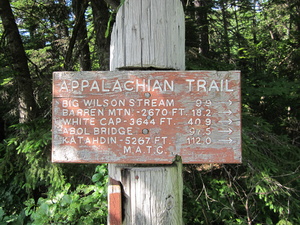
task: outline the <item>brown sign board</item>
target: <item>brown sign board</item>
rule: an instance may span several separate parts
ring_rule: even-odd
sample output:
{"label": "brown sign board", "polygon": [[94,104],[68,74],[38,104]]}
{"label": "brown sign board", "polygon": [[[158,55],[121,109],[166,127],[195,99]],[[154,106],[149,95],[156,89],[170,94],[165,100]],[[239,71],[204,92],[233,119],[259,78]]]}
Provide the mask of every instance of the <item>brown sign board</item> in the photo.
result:
{"label": "brown sign board", "polygon": [[113,72],[54,72],[53,77],[53,134],[52,161],[60,163],[134,163],[167,164],[172,163],[176,155],[181,155],[183,163],[241,163],[241,106],[240,71],[115,71]]}

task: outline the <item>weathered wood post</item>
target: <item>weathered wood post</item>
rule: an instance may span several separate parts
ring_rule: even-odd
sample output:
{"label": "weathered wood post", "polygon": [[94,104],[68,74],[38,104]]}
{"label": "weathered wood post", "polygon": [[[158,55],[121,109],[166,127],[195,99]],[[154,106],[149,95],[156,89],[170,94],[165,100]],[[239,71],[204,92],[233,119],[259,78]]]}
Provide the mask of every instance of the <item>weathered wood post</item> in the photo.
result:
{"label": "weathered wood post", "polygon": [[[111,43],[110,70],[145,70],[149,69],[178,70],[185,70],[185,22],[183,8],[180,0],[127,0],[121,7],[118,12],[112,34]],[[173,225],[182,224],[182,191],[183,187],[182,174],[182,163],[180,159],[175,157],[173,165],[161,166],[136,166],[120,164],[109,164],[109,175],[111,179],[110,190],[115,190],[117,182],[120,182],[120,187],[123,191],[123,199],[122,203],[123,213],[123,222],[115,218],[120,218],[120,205],[119,196],[113,191],[109,195],[109,219],[108,223],[112,225],[119,224],[140,224],[144,225],[151,224]]]}

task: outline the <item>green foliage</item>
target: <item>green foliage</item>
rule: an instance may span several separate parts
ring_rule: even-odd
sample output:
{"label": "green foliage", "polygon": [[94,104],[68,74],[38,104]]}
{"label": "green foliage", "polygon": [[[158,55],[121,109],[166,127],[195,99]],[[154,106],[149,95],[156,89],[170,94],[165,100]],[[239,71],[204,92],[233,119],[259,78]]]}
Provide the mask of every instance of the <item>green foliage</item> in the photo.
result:
{"label": "green foliage", "polygon": [[256,224],[281,224],[285,222],[288,224],[298,224],[300,220],[298,213],[300,209],[299,192],[297,188],[300,186],[299,175],[300,150],[298,147],[291,145],[286,137],[272,134],[272,128],[269,124],[248,115],[244,115],[243,146],[243,156],[244,160],[242,165],[207,165],[187,167],[185,172],[186,184],[184,192],[185,196],[184,201],[184,205],[193,207],[192,217],[189,211],[185,212],[186,224],[246,224],[250,221]]}
{"label": "green foliage", "polygon": [[25,209],[26,215],[30,216],[31,220],[28,224],[36,225],[43,224],[88,224],[106,224],[107,210],[107,205],[106,201],[107,197],[106,191],[107,173],[105,164],[100,166],[96,167],[96,172],[93,176],[94,185],[78,185],[75,190],[71,190],[71,184],[69,183],[65,184],[63,188],[58,191],[53,192],[48,192],[47,198],[41,198],[40,197],[36,205],[33,199],[30,199],[25,202],[26,207]]}
{"label": "green foliage", "polygon": [[[46,120],[37,120],[27,124],[21,124],[10,126],[14,133],[13,137],[6,139],[5,143],[0,145],[1,158],[1,181],[3,182],[0,188],[1,194],[1,207],[5,208],[10,216],[6,216],[2,221],[19,221],[24,212],[21,210],[23,207],[23,202],[26,205],[25,212],[31,219],[29,224],[48,224],[52,223],[59,224],[66,220],[68,224],[82,224],[105,223],[106,217],[106,194],[107,172],[106,165],[97,166],[94,174],[91,179],[96,184],[92,185],[78,185],[73,191],[70,183],[66,183],[63,170],[60,165],[49,163],[50,158],[49,149],[51,141],[50,123]],[[23,215],[22,221],[27,218]],[[45,189],[43,193],[41,189]],[[27,200],[28,196],[32,196]]]}
{"label": "green foliage", "polygon": [[10,129],[12,133],[10,138],[7,138],[4,142],[0,144],[0,176],[1,182],[0,191],[1,195],[0,198],[1,206],[7,210],[7,213],[16,214],[22,209],[23,202],[30,196],[34,195],[37,189],[51,185],[55,188],[60,188],[64,183],[64,178],[61,169],[56,165],[48,163],[50,159],[49,148],[51,141],[50,123],[46,120],[36,120],[27,124],[19,124],[11,126]]}

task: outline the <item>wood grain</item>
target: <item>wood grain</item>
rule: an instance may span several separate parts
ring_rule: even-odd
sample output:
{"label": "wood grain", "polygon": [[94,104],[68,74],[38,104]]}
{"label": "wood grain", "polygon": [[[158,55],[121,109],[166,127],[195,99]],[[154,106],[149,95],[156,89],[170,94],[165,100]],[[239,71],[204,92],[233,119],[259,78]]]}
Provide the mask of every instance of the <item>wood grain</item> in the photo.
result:
{"label": "wood grain", "polygon": [[155,0],[148,1],[142,0],[131,0],[125,2],[119,11],[116,18],[116,22],[113,28],[111,40],[110,55],[111,53],[110,66],[111,70],[134,68],[148,68],[185,70],[185,49],[184,45],[185,39],[185,25],[184,14],[182,4],[179,0],[167,0],[169,1]]}

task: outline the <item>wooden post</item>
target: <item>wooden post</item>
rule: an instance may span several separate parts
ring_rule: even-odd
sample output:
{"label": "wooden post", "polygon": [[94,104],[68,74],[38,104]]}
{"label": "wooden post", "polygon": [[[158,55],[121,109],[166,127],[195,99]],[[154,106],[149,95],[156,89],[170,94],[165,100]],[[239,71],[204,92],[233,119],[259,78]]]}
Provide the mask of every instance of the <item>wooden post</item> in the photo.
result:
{"label": "wooden post", "polygon": [[[150,69],[181,70],[185,70],[185,24],[183,8],[180,0],[127,0],[119,10],[116,19],[112,34],[111,43],[110,70],[128,70],[132,69],[145,70]],[[123,224],[129,225],[134,224],[150,225],[151,224],[173,225],[182,224],[182,192],[183,188],[182,173],[182,163],[180,157],[176,157],[173,164],[169,165],[159,165],[155,166],[139,165],[109,164],[109,173],[110,179],[121,183],[119,186],[123,194],[122,198],[123,218],[122,222],[115,218],[120,218],[120,208],[111,206],[112,202],[118,201],[121,197],[115,191],[109,192],[109,213],[108,224],[112,225]],[[118,189],[115,182],[109,186],[109,190],[113,190]]]}
{"label": "wooden post", "polygon": [[[109,164],[109,176],[120,179],[121,185],[123,189],[123,217],[124,219],[122,224],[127,225],[141,224],[142,225],[177,225],[182,224],[182,193],[183,189],[182,172],[182,163],[179,156],[172,165],[145,166],[137,165],[138,166],[119,164]],[[113,212],[109,213],[110,216],[121,213],[116,210]],[[115,225],[120,223],[115,223],[109,222],[110,225]],[[113,216],[108,221],[114,221]],[[109,193],[109,198],[112,198],[110,196],[115,193]]]}
{"label": "wooden post", "polygon": [[144,70],[150,68],[178,70],[185,70],[185,19],[182,4],[180,0],[127,0],[119,10],[116,18],[116,22],[114,26],[111,39],[110,56],[110,70],[123,69],[140,69]]}

